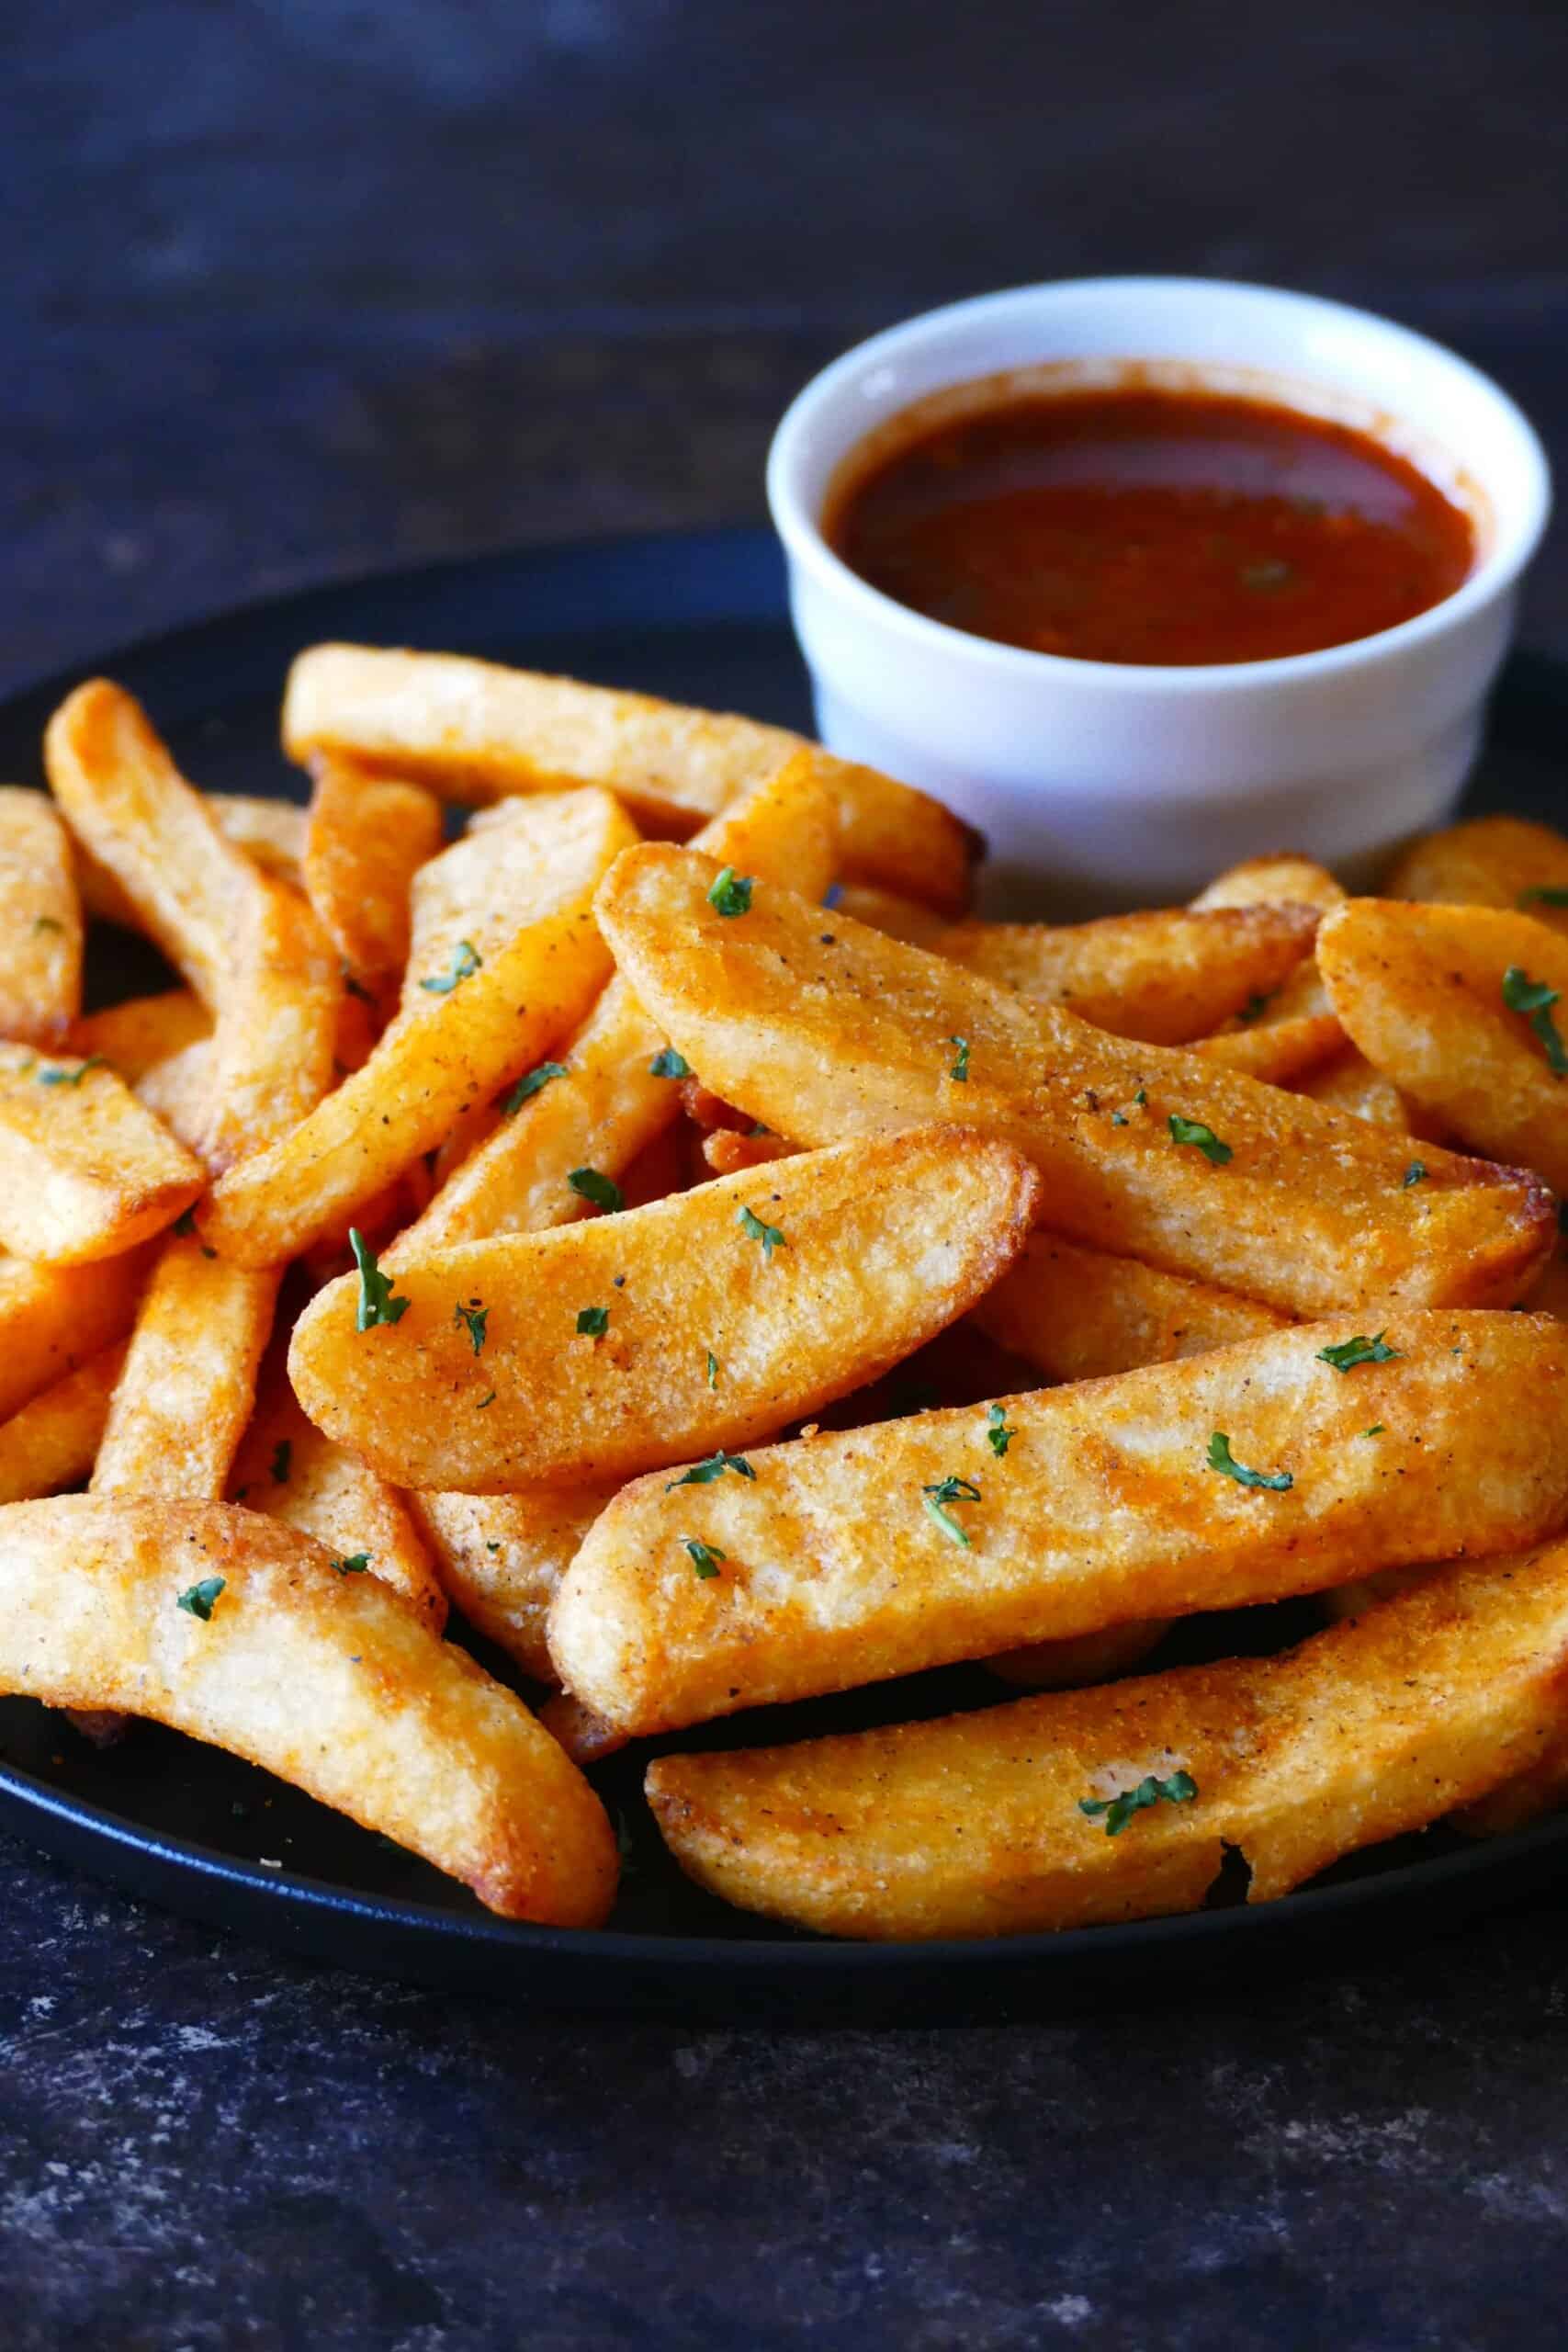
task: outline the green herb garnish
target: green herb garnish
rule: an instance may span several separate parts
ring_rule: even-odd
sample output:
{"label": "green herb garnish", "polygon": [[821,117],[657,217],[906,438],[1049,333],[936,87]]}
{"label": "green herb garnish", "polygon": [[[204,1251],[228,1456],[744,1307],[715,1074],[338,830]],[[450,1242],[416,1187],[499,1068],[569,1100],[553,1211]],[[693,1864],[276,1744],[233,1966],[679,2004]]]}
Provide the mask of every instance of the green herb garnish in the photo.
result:
{"label": "green herb garnish", "polygon": [[422,990],[435,995],[449,995],[459,984],[480,968],[483,960],[470,942],[465,939],[458,942],[446,972],[437,977],[422,978],[418,984]]}
{"label": "green herb garnish", "polygon": [[1541,1046],[1554,1077],[1568,1076],[1568,1052],[1551,1012],[1560,1000],[1560,992],[1545,983],[1531,980],[1521,967],[1509,967],[1502,981],[1502,998],[1506,1008],[1528,1016],[1529,1026]]}
{"label": "green herb garnish", "polygon": [[782,1230],[761,1220],[748,1207],[742,1205],[738,1214],[738,1221],[749,1238],[760,1242],[763,1247],[765,1260],[770,1261],[774,1249],[787,1246]]}
{"label": "green herb garnish", "polygon": [[683,1080],[691,1075],[690,1067],[682,1056],[672,1046],[665,1046],[654,1057],[649,1066],[649,1075],[670,1080]]}
{"label": "green herb garnish", "polygon": [[454,1326],[467,1328],[472,1345],[473,1354],[477,1357],[481,1353],[486,1341],[489,1309],[476,1297],[467,1304],[457,1303],[454,1312]]}
{"label": "green herb garnish", "polygon": [[727,865],[720,871],[706,895],[708,901],[721,917],[740,917],[749,911],[751,904],[753,887],[753,878],[737,876],[732,866]]}
{"label": "green herb garnish", "polygon": [[950,1078],[956,1082],[967,1082],[969,1072],[970,1046],[968,1040],[959,1035],[953,1035],[946,1041],[953,1044],[957,1049],[956,1057],[949,1071]]}
{"label": "green herb garnish", "polygon": [[1385,1346],[1385,1332],[1381,1331],[1371,1339],[1359,1334],[1347,1341],[1317,1351],[1317,1358],[1342,1374],[1366,1363],[1380,1363],[1397,1359],[1401,1352]]}
{"label": "green herb garnish", "polygon": [[711,1350],[706,1352],[706,1382],[710,1390],[716,1390],[720,1367],[716,1356]]}
{"label": "green herb garnish", "polygon": [[47,932],[58,934],[62,933],[64,927],[58,920],[47,915],[39,915],[35,919],[32,928],[35,934],[41,932]]}
{"label": "green herb garnish", "polygon": [[475,1409],[485,1409],[496,1400],[498,1392],[492,1390],[480,1401]]}
{"label": "green herb garnish", "polygon": [[954,1501],[978,1502],[981,1498],[977,1486],[964,1478],[950,1476],[921,1488],[923,1507],[933,1521],[950,1540],[962,1548],[971,1548],[971,1537],[945,1506]]}
{"label": "green herb garnish", "polygon": [[713,1455],[694,1465],[678,1478],[667,1483],[664,1491],[669,1492],[679,1487],[689,1485],[705,1485],[715,1481],[728,1471],[751,1480],[755,1479],[754,1468],[744,1457],[728,1453],[721,1448]]}
{"label": "green herb garnish", "polygon": [[615,1214],[624,1207],[624,1196],[620,1187],[610,1178],[592,1167],[582,1167],[570,1172],[568,1182],[573,1191],[604,1214]]}
{"label": "green herb garnish", "polygon": [[1006,1455],[1010,1441],[1017,1432],[1006,1423],[1003,1408],[998,1404],[992,1404],[988,1409],[987,1437],[992,1451],[998,1458]]}
{"label": "green herb garnish", "polygon": [[205,1623],[210,1621],[216,1600],[226,1588],[226,1579],[220,1576],[212,1576],[200,1580],[178,1596],[176,1607]]}
{"label": "green herb garnish", "polygon": [[546,1061],[536,1066],[522,1077],[505,1097],[502,1105],[502,1114],[507,1117],[514,1116],[524,1104],[553,1080],[567,1075],[566,1067],[558,1062]]}
{"label": "green herb garnish", "polygon": [[575,1327],[577,1333],[596,1340],[603,1337],[608,1329],[611,1310],[602,1306],[591,1306],[578,1311]]}
{"label": "green herb garnish", "polygon": [[1210,1438],[1207,1459],[1209,1466],[1246,1487],[1282,1492],[1291,1489],[1293,1484],[1292,1475],[1288,1472],[1266,1474],[1236,1463],[1231,1453],[1229,1438],[1226,1433],[1215,1430]]}
{"label": "green herb garnish", "polygon": [[371,1555],[366,1551],[350,1555],[333,1555],[330,1565],[342,1576],[367,1572]]}
{"label": "green herb garnish", "polygon": [[710,1545],[696,1538],[682,1538],[683,1547],[691,1556],[697,1577],[705,1580],[717,1577],[720,1565],[728,1556],[719,1547]]}
{"label": "green herb garnish", "polygon": [[376,1255],[356,1227],[349,1228],[349,1242],[358,1271],[360,1283],[355,1328],[361,1333],[379,1324],[395,1324],[408,1309],[410,1299],[393,1295],[395,1278],[380,1272]]}
{"label": "green herb garnish", "polygon": [[1378,1434],[1384,1433],[1385,1424],[1378,1423],[1370,1426],[1360,1433],[1365,1437],[1371,1437]]}
{"label": "green herb garnish", "polygon": [[1134,1788],[1110,1799],[1085,1798],[1078,1801],[1078,1810],[1090,1819],[1104,1816],[1106,1836],[1117,1836],[1138,1812],[1154,1807],[1158,1802],[1183,1803],[1193,1801],[1198,1793],[1197,1785],[1191,1775],[1181,1769],[1163,1780],[1149,1774]]}
{"label": "green herb garnish", "polygon": [[1201,1122],[1189,1119],[1178,1114],[1170,1114],[1168,1122],[1169,1133],[1177,1144],[1197,1147],[1213,1164],[1224,1165],[1233,1158],[1232,1148],[1216,1137],[1212,1129]]}
{"label": "green herb garnish", "polygon": [[1409,1164],[1401,1179],[1401,1189],[1408,1189],[1425,1180],[1427,1173],[1426,1164],[1417,1159]]}
{"label": "green herb garnish", "polygon": [[1532,904],[1540,904],[1560,909],[1568,908],[1568,889],[1561,887],[1539,887],[1527,889],[1520,894],[1516,902],[1517,906],[1522,910]]}
{"label": "green herb garnish", "polygon": [[62,1065],[44,1064],[38,1068],[36,1074],[39,1082],[43,1085],[78,1087],[86,1075],[96,1068],[107,1066],[104,1055],[91,1055],[73,1069]]}

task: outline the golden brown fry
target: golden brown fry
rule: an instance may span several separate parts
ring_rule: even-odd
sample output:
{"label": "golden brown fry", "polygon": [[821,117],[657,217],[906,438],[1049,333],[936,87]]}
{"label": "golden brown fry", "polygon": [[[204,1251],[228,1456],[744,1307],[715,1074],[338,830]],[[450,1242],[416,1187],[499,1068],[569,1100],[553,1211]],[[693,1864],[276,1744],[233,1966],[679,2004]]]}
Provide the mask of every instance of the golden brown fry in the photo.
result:
{"label": "golden brown fry", "polygon": [[68,834],[50,799],[38,790],[0,786],[0,1038],[47,1044],[61,1043],[81,1008],[83,922]]}
{"label": "golden brown fry", "polygon": [[706,1166],[716,1175],[728,1175],[768,1165],[779,1159],[795,1156],[796,1148],[769,1132],[739,1133],[728,1128],[716,1128],[705,1135],[700,1148]]}
{"label": "golden brown fry", "polygon": [[[525,1707],[371,1577],[339,1576],[325,1547],[301,1532],[232,1506],[89,1496],[14,1505],[0,1512],[0,1686],[62,1707],[122,1710],[160,1721],[260,1765],[467,1883],[483,1904],[507,1917],[580,1926],[599,1924],[609,1908],[617,1872],[614,1835],[595,1795]],[[207,1621],[179,1602],[207,1585]]]}
{"label": "golden brown fry", "polygon": [[1248,859],[1224,871],[1190,902],[1194,910],[1287,904],[1303,905],[1325,913],[1343,901],[1347,894],[1334,876],[1316,861],[1299,854],[1280,853]]}
{"label": "golden brown fry", "polygon": [[1020,1259],[971,1310],[971,1319],[990,1336],[1057,1383],[1100,1377],[1197,1354],[1286,1326],[1291,1317],[1258,1302],[1066,1240],[1043,1229],[1032,1234]]}
{"label": "golden brown fry", "polygon": [[[443,1630],[447,1602],[427,1547],[416,1531],[402,1498],[355,1456],[334,1444],[309,1421],[284,1379],[274,1382],[248,1427],[234,1461],[230,1486],[231,1499],[318,1538],[340,1562],[357,1563],[410,1602],[434,1633]],[[347,1566],[340,1573],[360,1573],[358,1566]]]}
{"label": "golden brown fry", "polygon": [[[1479,1564],[1457,1563],[1387,1605],[1316,1635],[1285,1656],[1182,1669],[939,1721],[764,1750],[662,1758],[649,1767],[647,1790],[662,1833],[683,1870],[728,1901],[826,1932],[870,1938],[961,1937],[1070,1928],[1198,1908],[1234,1848],[1250,1869],[1249,1901],[1276,1900],[1341,1856],[1423,1826],[1521,1771],[1560,1731],[1568,1647],[1568,1544]],[[1195,1785],[1190,1800],[1155,1802],[1113,1836],[1080,1808],[1181,1772]]]}
{"label": "golden brown fry", "polygon": [[102,1058],[134,1088],[156,1066],[210,1036],[212,1016],[193,991],[181,988],[138,998],[84,1016],[73,1026],[72,1046],[76,1054]]}
{"label": "golden brown fry", "polygon": [[188,1150],[198,1157],[209,1142],[214,1086],[214,1056],[211,1039],[200,1039],[149,1067],[133,1086],[137,1100]]}
{"label": "golden brown fry", "polygon": [[1295,1091],[1330,1107],[1370,1121],[1394,1133],[1408,1136],[1412,1131],[1408,1112],[1397,1088],[1352,1046],[1315,1068],[1297,1081]]}
{"label": "golden brown fry", "polygon": [[[564,1686],[628,1732],[646,1732],[1145,1618],[1221,1609],[1324,1588],[1384,1566],[1517,1547],[1568,1521],[1568,1332],[1548,1317],[1494,1313],[1381,1313],[1285,1330],[1172,1364],[999,1401],[1008,1449],[994,1454],[988,1407],[941,1412],[754,1451],[750,1477],[731,1473],[696,1487],[659,1473],[625,1487],[592,1527],[556,1597],[547,1636]],[[1382,1331],[1394,1359],[1336,1370],[1319,1351]],[[686,1575],[682,1547],[692,1537],[725,1555],[717,1577]],[[1225,1450],[1242,1470],[1292,1482],[1284,1491],[1249,1487],[1210,1457]],[[1513,1400],[1505,1424],[1484,1408],[1497,1393]]]}
{"label": "golden brown fry", "polygon": [[1319,917],[1314,908],[1278,905],[1228,908],[1204,912],[1168,910],[1109,917],[1075,925],[968,922],[943,933],[933,950],[992,981],[1043,1002],[1067,1006],[1081,1018],[1116,1035],[1170,1046],[1204,1037],[1224,1021],[1263,1002],[1286,981],[1309,952]]}
{"label": "golden brown fry", "polygon": [[325,757],[316,763],[304,855],[304,883],[312,906],[346,964],[360,980],[373,987],[400,977],[410,950],[410,887],[418,869],[440,851],[443,840],[443,809],[434,795],[416,785],[368,776],[349,763]]}
{"label": "golden brown fry", "polygon": [[253,1410],[257,1368],[270,1331],[277,1284],[276,1272],[250,1271],[221,1261],[195,1238],[175,1236],[166,1242],[146,1289],[91,1480],[94,1493],[130,1492],[214,1500],[222,1495],[234,1453]]}
{"label": "golden brown fry", "polygon": [[707,1083],[766,1125],[806,1144],[936,1118],[960,1120],[1016,1143],[1043,1171],[1051,1225],[1071,1238],[1306,1315],[1395,1297],[1416,1304],[1511,1302],[1530,1282],[1551,1241],[1553,1208],[1532,1177],[1427,1149],[1423,1182],[1404,1183],[1410,1156],[1397,1136],[1211,1065],[1200,1056],[1114,1039],[1059,1008],[1039,1006],[838,916],[825,935],[819,911],[776,886],[758,889],[744,918],[725,920],[708,901],[712,864],[691,850],[645,843],[618,861],[598,894],[598,916],[629,986]]}
{"label": "golden brown fry", "polygon": [[334,1036],[341,988],[337,959],[299,893],[264,874],[220,833],[204,799],[184,780],[136,702],[104,680],[78,688],[54,714],[45,736],[45,759],[53,791],[74,831],[123,887],[141,922],[213,1012],[212,1101],[202,1156],[210,1167],[224,1168],[291,1127],[320,1100],[332,1081]]}
{"label": "golden brown fry", "polygon": [[0,1423],[0,1505],[51,1495],[86,1480],[93,1467],[107,1420],[110,1400],[125,1354],[125,1342],[118,1341],[88,1360]]}
{"label": "golden brown fry", "polygon": [[553,1594],[583,1538],[615,1490],[605,1489],[536,1489],[527,1493],[479,1497],[445,1492],[412,1494],[408,1498],[414,1518],[434,1550],[441,1579],[453,1602],[476,1629],[512,1657],[532,1679],[552,1684],[558,1679],[546,1641],[546,1619]]}
{"label": "golden brown fry", "polygon": [[[519,802],[512,824],[479,842],[461,842],[420,870],[415,896],[415,940],[421,949],[408,1001],[364,1064],[293,1131],[220,1181],[202,1212],[202,1227],[213,1247],[245,1264],[282,1261],[341,1223],[440,1140],[470,1102],[488,1097],[533,1063],[580,1021],[603,982],[610,961],[591,911],[594,883],[633,832],[628,820],[607,794],[584,791]],[[419,920],[422,895],[432,904],[428,930]],[[443,957],[435,947],[461,922]]]}
{"label": "golden brown fry", "polygon": [[601,1761],[627,1745],[626,1736],[585,1707],[569,1693],[557,1691],[540,1706],[538,1721],[580,1768]]}
{"label": "golden brown fry", "polygon": [[1568,931],[1568,837],[1549,826],[1505,815],[1474,820],[1418,838],[1393,866],[1383,892],[1390,899],[1519,909],[1557,931]]}
{"label": "golden brown fry", "polygon": [[[840,910],[852,919],[908,944],[941,953],[941,944],[950,926],[941,915],[919,900],[868,884],[845,883],[836,887],[825,901],[826,911]],[[693,846],[705,847],[700,838],[694,840]]]}
{"label": "golden brown fry", "polygon": [[964,1129],[934,1127],[849,1143],[778,1164],[760,1185],[751,1170],[590,1223],[468,1244],[399,1265],[398,1288],[411,1303],[393,1325],[356,1330],[360,1280],[349,1275],[317,1296],[294,1327],[289,1378],[311,1419],[400,1485],[479,1492],[609,1482],[691,1454],[748,1444],[874,1379],[960,1315],[1017,1255],[1033,1215],[1039,1181],[1021,1155]]}
{"label": "golden brown fry", "polygon": [[838,808],[845,877],[882,885],[951,915],[964,912],[977,839],[939,802],[871,769],[839,760],[777,727],[457,656],[323,644],[301,653],[289,673],[284,713],[285,750],[300,762],[325,753],[427,785],[445,797],[478,803],[576,782],[606,786],[637,813],[664,826],[708,820],[803,749],[809,752]]}
{"label": "golden brown fry", "polygon": [[[393,1263],[451,1244],[565,1224],[587,1212],[568,1181],[571,1170],[587,1165],[616,1181],[646,1145],[672,1124],[679,1109],[677,1082],[653,1069],[668,1044],[619,975],[614,976],[579,1035],[558,1057],[562,1069],[516,1107],[485,1145],[468,1154],[420,1223],[400,1243]],[[798,754],[741,797],[697,838],[710,854],[742,874],[786,883],[810,899],[821,897],[837,859],[838,831],[832,807],[811,756]]]}
{"label": "golden brown fry", "polygon": [[1568,1050],[1550,1005],[1535,1015],[1509,1009],[1503,993],[1510,971],[1528,983],[1568,993],[1568,941],[1527,914],[1483,907],[1356,899],[1327,920],[1321,939],[1320,962],[1339,1018],[1359,1050],[1394,1084],[1470,1146],[1495,1156],[1510,1155],[1540,1172],[1559,1192],[1568,1188]]}
{"label": "golden brown fry", "polygon": [[50,1057],[22,1046],[0,1046],[0,1243],[18,1254],[62,1264],[118,1256],[174,1221],[202,1190],[201,1166],[141,1104],[114,1071],[72,1057]]}
{"label": "golden brown fry", "polygon": [[261,871],[300,890],[303,887],[303,867],[307,837],[307,813],[298,803],[277,797],[215,793],[204,797],[223,838],[243,852]]}
{"label": "golden brown fry", "polygon": [[0,1255],[0,1419],[8,1419],[31,1398],[80,1367],[130,1329],[152,1260],[150,1246],[123,1255],[82,1265],[54,1266]]}

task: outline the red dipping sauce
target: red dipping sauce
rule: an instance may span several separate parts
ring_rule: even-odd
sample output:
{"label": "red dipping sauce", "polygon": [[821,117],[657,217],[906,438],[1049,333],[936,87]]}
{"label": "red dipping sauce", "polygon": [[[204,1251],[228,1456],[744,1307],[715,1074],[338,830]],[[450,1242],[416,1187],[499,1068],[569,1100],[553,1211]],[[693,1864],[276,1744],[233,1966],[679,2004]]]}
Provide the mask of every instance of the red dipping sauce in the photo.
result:
{"label": "red dipping sauce", "polygon": [[1012,398],[920,429],[918,415],[833,496],[822,526],[829,545],[862,579],[913,610],[979,637],[1033,650],[1104,662],[1191,665],[1265,660],[1337,646],[1396,626],[1447,598],[1469,574],[1476,549],[1472,518],[1415,465],[1353,427],[1247,397],[1137,386]]}

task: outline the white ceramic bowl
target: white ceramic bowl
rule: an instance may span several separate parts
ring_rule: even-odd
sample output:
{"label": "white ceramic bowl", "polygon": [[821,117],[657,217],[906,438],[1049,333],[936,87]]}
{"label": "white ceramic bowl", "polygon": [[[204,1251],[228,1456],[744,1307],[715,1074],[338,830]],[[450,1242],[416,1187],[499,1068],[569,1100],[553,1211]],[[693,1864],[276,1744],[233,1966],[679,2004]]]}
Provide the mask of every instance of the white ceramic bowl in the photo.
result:
{"label": "white ceramic bowl", "polygon": [[[1493,382],[1440,345],[1366,312],[1291,292],[1201,279],[1110,278],[1039,285],[968,300],[917,318],[858,345],[810,381],[782,419],[769,457],[768,499],[787,554],[795,626],[814,682],[819,733],[830,748],[935,792],[982,830],[989,841],[988,911],[1078,911],[1182,899],[1225,864],[1279,848],[1303,848],[1362,882],[1398,842],[1450,813],[1479,744],[1485,698],[1509,642],[1518,577],[1540,538],[1551,501],[1545,455],[1525,417]],[[1325,650],[1260,662],[1182,668],[1106,663],[1048,655],[974,637],[908,610],[859,579],[825,543],[819,520],[839,469],[878,425],[945,388],[1027,369],[1019,385],[1113,381],[1128,363],[1156,362],[1155,380],[1255,394],[1359,426],[1409,457],[1470,509],[1477,529],[1477,560],[1456,593],[1398,628]]]}

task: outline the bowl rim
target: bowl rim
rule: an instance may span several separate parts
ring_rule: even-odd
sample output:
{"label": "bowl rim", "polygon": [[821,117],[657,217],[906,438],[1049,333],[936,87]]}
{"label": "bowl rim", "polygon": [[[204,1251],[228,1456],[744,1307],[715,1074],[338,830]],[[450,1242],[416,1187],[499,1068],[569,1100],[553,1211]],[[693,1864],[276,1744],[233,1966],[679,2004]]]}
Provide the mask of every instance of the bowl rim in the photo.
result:
{"label": "bowl rim", "polygon": [[[1552,477],[1541,440],[1524,412],[1494,379],[1447,345],[1377,312],[1315,295],[1247,281],[1180,276],[1115,275],[1043,281],[986,292],[915,314],[855,344],[811,378],[791,401],[775,428],[765,466],[766,494],[773,524],[790,559],[870,623],[903,635],[913,647],[968,661],[979,671],[1020,685],[1091,682],[1109,690],[1190,694],[1309,682],[1414,650],[1467,621],[1513,587],[1536,551],[1552,510]],[[1512,441],[1520,478],[1518,518],[1457,588],[1419,614],[1382,630],[1308,652],[1203,665],[1122,663],[1046,652],[983,638],[917,612],[862,579],[830,547],[797,484],[809,436],[827,407],[867,368],[989,314],[1050,311],[1086,298],[1134,302],[1140,298],[1244,298],[1275,306],[1283,313],[1370,332],[1414,361],[1456,380],[1493,407]],[[952,385],[986,378],[984,367],[953,374]],[[836,462],[848,456],[863,434],[847,441]],[[1333,386],[1333,375],[1320,372],[1308,379]],[[1108,351],[1105,356],[1177,356]],[[1227,365],[1253,365],[1239,350]],[[998,373],[1025,362],[998,363]]]}

